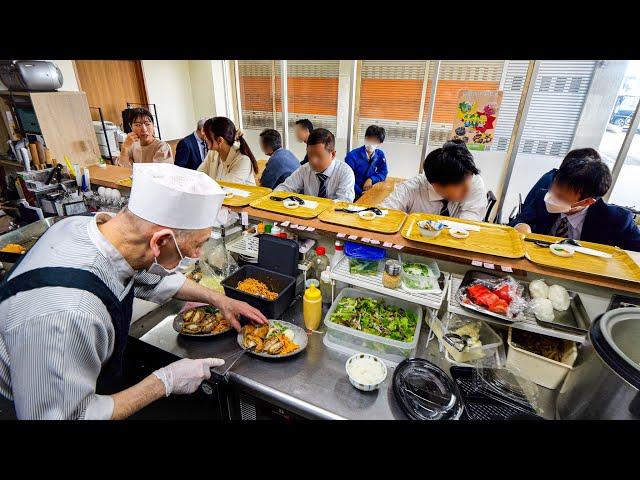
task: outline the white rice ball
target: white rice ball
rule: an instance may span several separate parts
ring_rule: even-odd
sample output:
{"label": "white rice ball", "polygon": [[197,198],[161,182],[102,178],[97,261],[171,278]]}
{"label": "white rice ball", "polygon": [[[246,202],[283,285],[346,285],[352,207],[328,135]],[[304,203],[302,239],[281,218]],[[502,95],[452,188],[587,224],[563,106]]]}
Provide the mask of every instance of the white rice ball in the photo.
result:
{"label": "white rice ball", "polygon": [[529,304],[536,318],[541,321],[550,322],[554,321],[555,318],[553,306],[552,302],[546,298],[537,297],[531,300],[530,304]]}
{"label": "white rice ball", "polygon": [[553,285],[549,287],[549,294],[548,298],[552,303],[554,309],[560,311],[565,311],[569,308],[570,304],[570,298],[568,293],[566,289],[559,285]]}
{"label": "white rice ball", "polygon": [[529,285],[529,290],[532,298],[548,298],[549,294],[549,287],[544,280],[533,280]]}

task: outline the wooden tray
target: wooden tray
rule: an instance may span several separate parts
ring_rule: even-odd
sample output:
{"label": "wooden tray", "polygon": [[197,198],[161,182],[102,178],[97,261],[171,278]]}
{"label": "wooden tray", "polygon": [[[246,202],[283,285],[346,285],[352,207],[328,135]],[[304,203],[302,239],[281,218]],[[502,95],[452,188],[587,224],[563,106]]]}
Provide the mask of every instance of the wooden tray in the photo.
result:
{"label": "wooden tray", "polygon": [[265,187],[261,187],[249,185],[232,183],[223,181],[217,181],[222,186],[246,191],[250,193],[248,197],[235,196],[229,199],[225,199],[223,202],[223,206],[236,207],[243,207],[248,205],[253,201],[258,199],[266,195],[271,192],[271,189]]}
{"label": "wooden tray", "polygon": [[[311,196],[295,193],[280,191],[274,191],[263,197],[251,202],[250,206],[258,209],[265,210],[284,215],[305,219],[311,219],[316,217],[325,210],[335,204],[332,200]],[[313,209],[303,206],[294,209],[290,209],[284,206],[281,201],[275,201],[270,199],[271,195],[283,198],[291,195],[295,195],[304,200],[310,200],[318,203],[317,207]]]}
{"label": "wooden tray", "polygon": [[[582,254],[577,252],[571,257],[560,257],[554,254],[547,248],[538,246],[531,242],[523,242],[525,246],[525,256],[533,263],[557,269],[581,272],[605,278],[611,278],[633,282],[640,283],[640,266],[623,250],[616,247],[588,242],[580,241],[582,246],[611,254],[614,258],[608,259]],[[527,234],[526,237],[555,243],[563,238],[537,234]]]}
{"label": "wooden tray", "polygon": [[[520,235],[514,228],[502,225],[460,219],[425,213],[413,213],[408,216],[400,234],[406,239],[423,243],[507,258],[522,258],[525,253],[523,242]],[[447,228],[436,238],[426,238],[422,236],[417,226],[417,222],[423,220],[448,220],[471,225],[475,225],[481,228],[481,232],[471,231],[466,239],[458,239],[450,236]]]}
{"label": "wooden tray", "polygon": [[344,202],[339,202],[327,209],[320,214],[318,219],[326,223],[339,225],[386,234],[393,234],[399,231],[407,216],[404,212],[396,210],[388,210],[388,215],[370,220],[364,220],[355,213],[336,212],[335,208],[345,208],[350,205],[367,208],[369,205],[352,204]]}

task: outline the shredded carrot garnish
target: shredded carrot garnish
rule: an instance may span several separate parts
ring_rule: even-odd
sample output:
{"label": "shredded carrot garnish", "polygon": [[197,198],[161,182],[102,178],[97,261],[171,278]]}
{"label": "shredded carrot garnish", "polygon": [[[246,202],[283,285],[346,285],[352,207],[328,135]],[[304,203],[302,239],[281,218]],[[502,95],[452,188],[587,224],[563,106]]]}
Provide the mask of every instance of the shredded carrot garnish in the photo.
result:
{"label": "shredded carrot garnish", "polygon": [[283,334],[282,334],[278,336],[278,337],[280,341],[283,345],[282,349],[277,354],[282,355],[290,353],[296,351],[299,347],[299,345],[298,345]]}
{"label": "shredded carrot garnish", "polygon": [[237,288],[242,291],[258,296],[265,298],[268,300],[274,300],[278,297],[278,293],[271,291],[267,286],[267,285],[260,281],[252,278],[247,278],[238,283]]}

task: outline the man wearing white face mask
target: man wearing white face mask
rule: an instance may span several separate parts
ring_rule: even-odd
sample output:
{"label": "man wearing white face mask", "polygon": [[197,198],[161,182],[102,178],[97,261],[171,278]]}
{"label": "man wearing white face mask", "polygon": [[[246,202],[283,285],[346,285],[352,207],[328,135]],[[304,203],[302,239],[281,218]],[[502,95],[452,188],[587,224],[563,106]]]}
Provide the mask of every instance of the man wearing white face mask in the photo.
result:
{"label": "man wearing white face mask", "polygon": [[201,255],[202,246],[209,237],[224,195],[217,183],[205,174],[168,164],[134,164],[133,185],[128,207],[116,215],[76,216],[59,221],[46,232],[7,276],[0,288],[0,398],[12,402],[17,418],[24,419],[123,419],[165,395],[193,393],[211,375],[210,368],[225,363],[219,359],[183,359],[153,373],[137,384],[126,388],[121,383],[123,353],[127,340],[134,296],[159,303],[173,298],[215,305],[238,331],[240,315],[261,324],[267,320],[257,309],[204,288],[175,271]]}
{"label": "man wearing white face mask", "polygon": [[640,251],[640,231],[634,222],[632,214],[623,208],[605,203],[601,197],[606,194],[611,185],[612,179],[608,166],[597,158],[587,157],[570,158],[564,161],[555,175],[549,190],[541,189],[535,192],[529,202],[525,204],[523,210],[510,224],[522,233],[537,233],[616,246],[629,250]]}
{"label": "man wearing white face mask", "polygon": [[387,178],[388,170],[385,155],[380,148],[385,139],[385,128],[374,125],[370,125],[365,132],[365,145],[349,152],[345,158],[345,162],[352,168],[355,176],[355,192],[356,198],[360,197],[363,193],[368,190],[375,184],[383,181]]}

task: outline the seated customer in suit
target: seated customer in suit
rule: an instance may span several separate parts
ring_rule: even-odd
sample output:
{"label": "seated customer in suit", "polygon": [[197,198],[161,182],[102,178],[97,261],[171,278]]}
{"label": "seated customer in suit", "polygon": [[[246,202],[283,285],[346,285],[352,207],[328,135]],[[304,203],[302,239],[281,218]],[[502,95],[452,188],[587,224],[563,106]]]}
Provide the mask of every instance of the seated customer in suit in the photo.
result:
{"label": "seated customer in suit", "polygon": [[[536,193],[541,189],[549,189],[558,170],[558,168],[553,168],[540,177],[540,178],[531,189],[524,200],[523,209],[532,204]],[[592,158],[601,162],[601,158],[598,152],[592,148],[582,148],[580,149],[575,149],[567,153],[561,165],[561,166],[566,162],[574,158]]]}
{"label": "seated customer in suit", "polygon": [[424,174],[420,174],[396,186],[392,194],[382,202],[381,207],[399,210],[409,213],[420,212],[477,221],[482,221],[486,213],[487,207],[487,199],[484,183],[479,170],[475,165],[472,154],[461,140],[453,140],[445,143],[441,148],[435,149],[426,156],[423,166]]}
{"label": "seated customer in suit", "polygon": [[196,130],[179,141],[176,148],[175,165],[194,170],[198,168],[207,155],[208,149],[206,142],[204,131],[204,126],[206,119],[202,119],[198,121]]}
{"label": "seated customer in suit", "polygon": [[312,131],[307,140],[307,153],[309,162],[301,166],[294,172],[281,184],[274,190],[298,193],[325,198],[350,202],[354,201],[354,184],[355,180],[353,172],[346,163],[336,160],[335,139],[331,132],[321,127]]}
{"label": "seated customer in suit", "polygon": [[260,134],[260,146],[262,150],[269,158],[260,180],[261,186],[273,189],[279,185],[295,171],[300,165],[299,161],[292,152],[286,149],[282,148],[282,141],[280,133],[276,130],[272,129],[265,129]]}
{"label": "seated customer in suit", "polygon": [[629,250],[640,251],[640,231],[634,222],[632,214],[621,207],[605,203],[601,198],[611,187],[612,177],[608,166],[601,161],[588,156],[582,158],[576,157],[564,162],[558,170],[549,189],[539,189],[534,195],[533,200],[510,224],[522,233],[537,233],[615,246]]}
{"label": "seated customer in suit", "polygon": [[385,132],[384,128],[376,125],[371,125],[366,129],[365,136],[365,144],[361,147],[354,149],[347,154],[345,161],[354,171],[355,179],[355,190],[356,198],[361,196],[363,192],[369,190],[373,185],[386,179],[388,171],[385,155],[380,148],[385,138]]}

